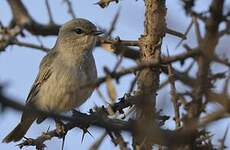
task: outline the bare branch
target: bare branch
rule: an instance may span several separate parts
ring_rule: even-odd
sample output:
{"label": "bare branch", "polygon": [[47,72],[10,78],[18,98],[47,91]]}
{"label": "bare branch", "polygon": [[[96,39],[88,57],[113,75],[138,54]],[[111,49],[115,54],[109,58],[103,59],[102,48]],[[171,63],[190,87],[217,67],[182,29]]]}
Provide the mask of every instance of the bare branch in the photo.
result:
{"label": "bare branch", "polygon": [[57,35],[60,27],[59,25],[52,24],[44,25],[37,22],[30,16],[26,8],[21,1],[22,0],[8,0],[9,5],[10,5],[14,20],[16,24],[27,30],[34,35],[41,35],[45,36],[50,35]]}
{"label": "bare branch", "polygon": [[116,24],[118,20],[120,13],[120,9],[118,9],[113,19],[109,29],[105,36],[106,37],[110,37],[113,32],[115,29]]}
{"label": "bare branch", "polygon": [[12,40],[10,44],[16,45],[24,47],[32,48],[41,50],[42,51],[47,52],[51,50],[51,49],[45,47],[41,45],[41,46],[30,43],[28,43],[16,40],[13,40],[13,42]]}
{"label": "bare branch", "polygon": [[180,114],[179,107],[178,98],[176,92],[175,80],[172,67],[170,63],[168,66],[168,70],[169,74],[168,76],[171,88],[171,95],[174,108],[175,120],[176,124],[176,128],[177,128],[181,127],[180,118]]}
{"label": "bare branch", "polygon": [[49,18],[50,24],[54,24],[54,21],[52,16],[51,9],[49,3],[49,1],[47,0],[45,0],[45,3],[46,5]]}
{"label": "bare branch", "polygon": [[64,0],[62,1],[66,3],[68,8],[68,12],[71,16],[72,18],[76,18],[76,16],[73,9],[72,2],[69,0]]}
{"label": "bare branch", "polygon": [[183,40],[187,39],[186,38],[186,35],[177,31],[171,30],[173,29],[166,28],[166,33],[179,37]]}

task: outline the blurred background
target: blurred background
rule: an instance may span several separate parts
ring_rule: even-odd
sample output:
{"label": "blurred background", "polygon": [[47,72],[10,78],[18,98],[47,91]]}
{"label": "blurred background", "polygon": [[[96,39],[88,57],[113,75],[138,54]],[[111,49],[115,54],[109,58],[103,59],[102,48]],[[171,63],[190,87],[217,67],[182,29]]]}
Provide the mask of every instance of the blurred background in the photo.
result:
{"label": "blurred background", "polygon": [[[101,28],[106,29],[110,27],[114,15],[120,10],[120,14],[112,36],[115,37],[119,36],[122,40],[137,40],[143,32],[144,12],[144,2],[141,0],[137,1],[133,0],[123,0],[118,3],[111,3],[108,8],[103,9],[96,5],[97,0],[72,0],[72,5],[77,17],[85,18],[91,21]],[[5,52],[0,53],[0,83],[4,85],[4,93],[9,97],[19,100],[24,103],[31,86],[37,75],[39,64],[42,58],[47,53],[34,49],[16,46],[8,46]],[[167,26],[172,29],[184,33],[191,22],[191,18],[186,16],[182,4],[180,0],[166,0],[167,14]],[[70,150],[79,149],[84,150],[89,148],[103,133],[103,129],[95,128],[91,127],[89,130],[93,137],[87,134],[81,143],[82,134],[81,130],[75,128],[68,133],[65,142],[65,150]],[[21,114],[11,108],[4,111],[6,112],[0,114],[0,140],[12,130],[20,120]],[[42,23],[48,23],[49,20],[44,0],[38,0],[34,1],[28,0],[22,0],[28,10],[34,19]],[[118,59],[115,55],[97,47],[94,52],[99,77],[104,75],[103,67],[113,68]],[[72,18],[67,12],[67,5],[61,0],[49,0],[54,21],[61,25]],[[163,109],[162,114],[170,115],[174,113],[169,93],[170,89],[167,85],[159,93],[157,100],[157,110]],[[181,41],[179,38],[167,34],[163,41],[162,50],[162,54],[166,55],[169,48],[169,55],[174,55],[182,52],[185,50],[180,47],[176,49],[177,44]],[[230,119],[223,119],[211,124],[206,128],[213,133],[215,143],[218,144],[218,140],[222,138],[227,126],[229,125]],[[43,44],[47,47],[51,48],[55,45],[56,36],[38,37],[41,42],[34,36],[25,31],[26,37],[20,37],[19,40],[31,43]],[[54,128],[54,121],[48,120],[39,125],[34,124],[27,133],[26,137],[36,137],[49,128]],[[6,0],[0,0],[0,20],[4,26],[8,25],[12,17],[11,11]],[[120,79],[120,84],[116,84],[117,98],[121,97],[128,91],[130,82],[134,79],[134,75],[128,75]],[[86,103],[79,108],[82,112],[88,112],[91,107],[105,105],[105,102],[98,96],[97,92],[95,92]],[[229,45],[223,44],[230,41],[229,36],[222,38],[217,48],[217,52],[220,56],[224,55],[230,58]],[[50,141],[46,141],[47,149],[61,149],[62,140],[55,138]],[[198,0],[194,10],[201,11],[207,10],[211,0]],[[195,47],[197,43],[196,44],[194,29],[192,28],[184,42],[188,43],[191,47]],[[101,149],[117,149],[107,136],[100,148]],[[6,144],[0,143],[0,149],[6,149],[11,150],[18,149],[15,143]],[[215,63],[212,68],[213,72],[227,71],[230,68],[223,67]],[[121,62],[123,68],[136,65],[132,60],[125,59]],[[187,60],[183,66],[178,63],[174,63],[173,66],[181,70],[189,66],[192,60]],[[174,129],[174,124],[172,118],[165,123],[164,128]],[[107,99],[109,99],[105,85],[101,85],[99,89]],[[176,85],[178,91],[186,91],[187,87],[179,82]],[[211,104],[206,111],[211,112],[220,106]],[[197,69],[196,65],[190,70],[190,75],[195,76]],[[216,84],[217,90],[221,90],[224,81],[221,81]],[[131,144],[131,137],[125,132],[125,140]],[[230,145],[230,135],[228,134],[226,145]],[[226,10],[230,8],[230,0],[226,0],[227,5]],[[163,74],[160,81],[163,82],[166,78]],[[32,146],[24,149],[34,149]],[[203,27],[201,31],[203,34]]]}

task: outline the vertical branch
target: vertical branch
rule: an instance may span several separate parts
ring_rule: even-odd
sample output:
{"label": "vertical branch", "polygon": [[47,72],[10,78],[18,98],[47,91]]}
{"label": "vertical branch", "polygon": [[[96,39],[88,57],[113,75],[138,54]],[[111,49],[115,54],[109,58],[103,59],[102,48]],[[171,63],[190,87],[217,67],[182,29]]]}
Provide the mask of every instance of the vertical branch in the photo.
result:
{"label": "vertical branch", "polygon": [[178,97],[176,92],[175,79],[173,72],[173,68],[172,68],[171,64],[168,65],[168,69],[169,75],[168,75],[171,91],[171,96],[174,109],[175,119],[176,124],[176,128],[177,128],[181,127],[180,118],[180,113],[179,108]]}
{"label": "vertical branch", "polygon": [[[204,37],[200,42],[198,47],[199,47],[201,54],[198,59],[197,61],[199,69],[198,68],[197,79],[193,88],[192,95],[193,99],[191,103],[189,103],[188,112],[188,119],[192,122],[196,122],[199,118],[201,113],[204,109],[207,102],[204,102],[203,97],[205,95],[208,93],[211,86],[211,82],[209,78],[210,70],[210,64],[212,61],[214,57],[215,51],[215,49],[218,43],[219,37],[218,38],[219,33],[218,31],[220,22],[222,21],[223,17],[222,15],[224,0],[213,0],[211,4],[209,9],[210,15],[206,21],[205,24],[205,33]],[[196,139],[196,134],[194,131],[193,139],[190,144],[190,148],[192,149],[196,149],[196,143],[195,145]]]}
{"label": "vertical branch", "polygon": [[[160,61],[162,39],[165,34],[166,25],[165,20],[166,11],[165,4],[165,0],[145,0],[145,8],[146,6],[144,28],[145,26],[144,34],[139,38],[141,54],[140,63],[144,63],[152,61],[156,61],[156,62]],[[153,68],[148,68],[141,71],[138,78],[137,82],[138,86],[138,93],[142,96],[141,103],[137,105],[136,120],[140,123],[139,126],[140,127],[146,128],[154,126],[155,122],[155,107],[157,91],[159,87],[159,73],[160,75],[159,67],[155,67]],[[152,149],[153,143],[150,142],[149,137],[146,137],[140,133],[135,138],[135,144],[141,149]]]}
{"label": "vertical branch", "polygon": [[209,87],[209,80],[208,76],[210,69],[210,64],[214,57],[214,55],[215,49],[218,43],[219,38],[218,37],[218,31],[219,25],[222,20],[222,15],[224,0],[213,0],[211,5],[210,8],[210,13],[211,15],[209,19],[207,20],[206,25],[206,31],[205,35],[200,44],[199,47],[202,55],[199,57],[198,61],[199,69],[197,75],[197,81],[193,91],[194,96],[195,100],[194,102],[196,111],[191,111],[194,113],[190,115],[194,118],[200,117],[199,116],[202,110],[202,96],[208,91]]}

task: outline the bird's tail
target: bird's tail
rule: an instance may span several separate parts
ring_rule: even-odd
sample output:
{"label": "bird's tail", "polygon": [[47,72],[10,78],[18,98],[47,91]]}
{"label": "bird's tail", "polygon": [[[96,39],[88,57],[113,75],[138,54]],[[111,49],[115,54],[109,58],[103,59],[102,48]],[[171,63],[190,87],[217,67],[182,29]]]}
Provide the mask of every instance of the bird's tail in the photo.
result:
{"label": "bird's tail", "polygon": [[27,131],[30,127],[35,119],[36,118],[31,118],[20,122],[8,135],[4,138],[2,142],[8,143],[13,141],[15,142],[21,140],[23,138]]}

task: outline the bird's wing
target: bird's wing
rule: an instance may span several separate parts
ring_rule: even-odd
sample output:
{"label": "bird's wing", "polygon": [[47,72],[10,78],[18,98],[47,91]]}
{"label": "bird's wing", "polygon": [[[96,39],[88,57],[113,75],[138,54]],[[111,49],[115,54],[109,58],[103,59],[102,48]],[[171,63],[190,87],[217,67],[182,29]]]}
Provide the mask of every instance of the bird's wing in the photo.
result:
{"label": "bird's wing", "polygon": [[28,96],[26,100],[26,104],[33,104],[34,98],[37,94],[39,92],[40,88],[45,81],[49,78],[52,73],[52,67],[51,65],[53,61],[57,54],[57,51],[53,50],[51,50],[42,60],[40,64],[39,71],[38,75],[37,75],[36,79],[33,84]]}

